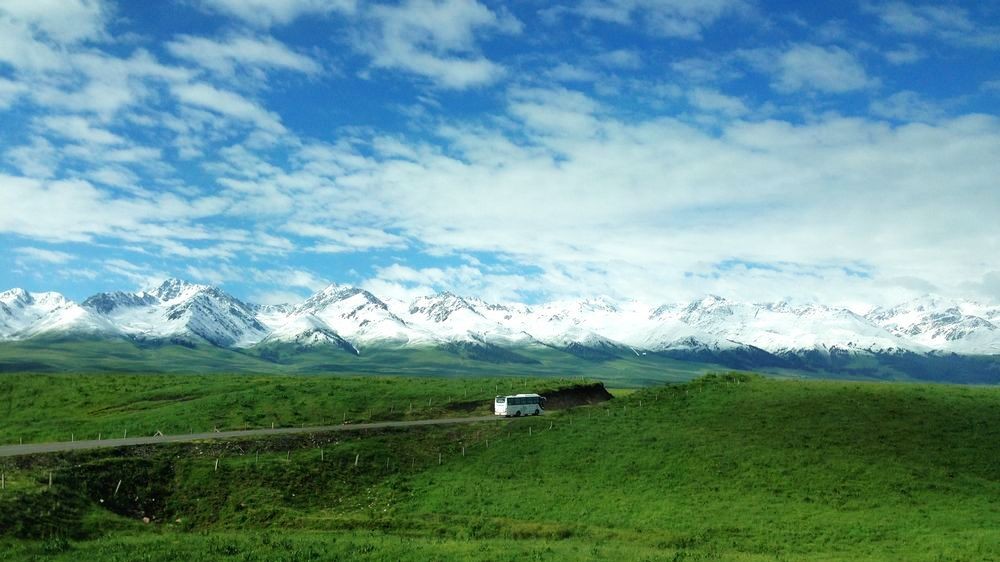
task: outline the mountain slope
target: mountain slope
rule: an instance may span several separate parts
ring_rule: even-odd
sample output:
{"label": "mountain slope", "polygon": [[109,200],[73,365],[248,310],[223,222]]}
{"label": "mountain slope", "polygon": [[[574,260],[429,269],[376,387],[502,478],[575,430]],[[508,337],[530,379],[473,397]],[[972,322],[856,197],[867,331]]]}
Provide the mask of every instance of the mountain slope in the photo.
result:
{"label": "mountain slope", "polygon": [[654,307],[636,301],[616,302],[606,298],[554,302],[535,305],[496,303],[444,293],[417,298],[409,303],[383,300],[362,288],[328,285],[299,304],[250,305],[215,287],[172,279],[144,291],[98,293],[79,305],[56,293],[32,293],[16,288],[0,294],[0,341],[30,341],[36,338],[128,338],[141,348],[169,344],[243,350],[264,361],[334,366],[345,357],[417,357],[420,353],[386,354],[379,350],[439,350],[438,360],[450,357],[461,364],[469,361],[516,365],[545,365],[557,371],[558,361],[534,359],[537,350],[552,349],[563,361],[582,360],[594,363],[658,358],[744,369],[792,370],[876,378],[910,377],[988,382],[1000,376],[992,365],[1000,362],[1000,307],[929,297],[859,315],[847,309],[816,304],[740,303],[711,295],[688,303],[672,303]]}

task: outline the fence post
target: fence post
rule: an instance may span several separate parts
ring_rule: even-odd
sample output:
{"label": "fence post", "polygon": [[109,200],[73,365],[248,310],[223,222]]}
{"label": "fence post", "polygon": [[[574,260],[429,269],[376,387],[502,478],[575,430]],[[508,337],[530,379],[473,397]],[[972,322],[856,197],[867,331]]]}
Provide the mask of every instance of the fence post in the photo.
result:
{"label": "fence post", "polygon": [[48,488],[51,488],[52,484],[52,471],[50,470],[48,474]]}
{"label": "fence post", "polygon": [[214,471],[217,472],[219,463],[219,459],[218,458],[215,460],[214,467]]}
{"label": "fence post", "polygon": [[114,492],[113,497],[116,497],[120,487],[122,480],[120,479],[117,484]]}

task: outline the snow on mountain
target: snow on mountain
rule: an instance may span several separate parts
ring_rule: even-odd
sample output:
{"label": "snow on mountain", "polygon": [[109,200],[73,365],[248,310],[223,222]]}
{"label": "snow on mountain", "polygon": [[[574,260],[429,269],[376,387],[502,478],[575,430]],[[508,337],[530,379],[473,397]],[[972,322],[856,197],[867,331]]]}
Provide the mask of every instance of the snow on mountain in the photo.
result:
{"label": "snow on mountain", "polygon": [[946,299],[934,296],[924,296],[890,308],[876,308],[866,315],[866,319],[900,337],[920,344],[929,349],[968,354],[975,353],[996,354],[1000,352],[1000,309],[972,302]]}
{"label": "snow on mountain", "polygon": [[788,353],[805,350],[829,351],[835,349],[858,352],[887,353],[902,351],[924,351],[922,347],[897,336],[880,327],[873,325],[864,318],[848,310],[817,305],[793,306],[783,302],[759,304],[737,303],[715,296],[708,296],[683,307],[660,307],[654,314],[654,319],[663,322],[675,321],[727,340],[753,346],[772,353]]}
{"label": "snow on mountain", "polygon": [[450,293],[444,292],[432,296],[420,297],[411,302],[405,318],[408,324],[421,329],[437,340],[446,341],[484,342],[501,345],[526,344],[532,343],[532,337],[524,332],[488,318],[479,312],[470,302],[463,298]]}
{"label": "snow on mountain", "polygon": [[358,351],[350,342],[346,340],[322,320],[311,314],[289,315],[284,322],[274,327],[270,332],[260,343],[265,344],[272,342],[294,343],[299,346],[308,347],[335,346],[357,355]]}
{"label": "snow on mountain", "polygon": [[30,293],[21,289],[14,289],[0,293],[0,339],[20,339],[48,333],[67,333],[99,335],[112,335],[120,332],[114,324],[67,299],[63,295],[53,292]]}
{"label": "snow on mountain", "polygon": [[434,341],[433,335],[415,329],[391,311],[385,303],[367,291],[353,287],[332,284],[313,295],[292,310],[291,316],[312,315],[324,322],[339,335],[351,342],[356,346],[387,345],[393,346],[426,344]]}
{"label": "snow on mountain", "polygon": [[168,279],[159,286],[150,290],[136,293],[102,293],[89,298],[84,304],[116,325],[125,333],[134,337],[150,339],[192,336],[201,338],[215,345],[229,347],[244,347],[255,344],[267,335],[268,329],[256,319],[255,312],[251,307],[217,288],[211,286],[194,284],[175,279]]}
{"label": "snow on mountain", "polygon": [[944,351],[965,354],[1000,354],[1000,307],[928,296],[888,308],[875,308],[863,317],[846,309],[817,305],[791,305],[785,302],[750,304],[710,296],[691,302],[653,307],[636,301],[616,302],[606,297],[530,305],[514,303],[498,304],[448,293],[421,297],[407,303],[381,299],[360,288],[332,284],[297,305],[249,305],[215,287],[172,279],[139,292],[107,292],[92,296],[79,305],[56,293],[32,293],[16,288],[0,293],[0,340],[13,340],[54,333],[125,335],[142,339],[197,337],[222,347],[245,347],[262,343],[287,342],[302,346],[333,345],[354,353],[371,346],[430,346],[456,344],[512,346],[544,345],[591,357],[644,352],[714,353],[743,352],[785,354],[843,351],[858,353],[883,353]]}

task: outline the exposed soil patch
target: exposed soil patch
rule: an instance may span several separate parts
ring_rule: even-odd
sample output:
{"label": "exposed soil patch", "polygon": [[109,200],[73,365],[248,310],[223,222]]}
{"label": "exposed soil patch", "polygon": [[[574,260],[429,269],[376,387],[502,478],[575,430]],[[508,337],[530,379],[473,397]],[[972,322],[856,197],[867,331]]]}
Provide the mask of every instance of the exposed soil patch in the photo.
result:
{"label": "exposed soil patch", "polygon": [[543,393],[542,394],[546,399],[544,406],[546,410],[553,410],[564,409],[584,405],[596,404],[613,399],[613,395],[608,392],[603,383],[594,383],[585,385],[579,385]]}
{"label": "exposed soil patch", "polygon": [[[608,392],[602,383],[594,383],[592,384],[578,385],[557,390],[548,391],[539,393],[547,399],[544,405],[545,410],[559,410],[584,405],[597,404],[612,399],[613,395]],[[448,403],[446,409],[453,411],[472,412],[478,409],[482,409],[485,404],[492,412],[492,405],[481,400]]]}

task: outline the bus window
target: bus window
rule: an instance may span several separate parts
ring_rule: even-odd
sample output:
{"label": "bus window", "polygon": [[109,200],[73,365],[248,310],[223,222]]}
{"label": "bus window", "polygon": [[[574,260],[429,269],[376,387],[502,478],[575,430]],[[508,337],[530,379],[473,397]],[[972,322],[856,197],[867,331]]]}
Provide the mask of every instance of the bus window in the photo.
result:
{"label": "bus window", "polygon": [[503,397],[497,397],[496,399],[496,403],[503,403],[505,402],[505,398]]}

